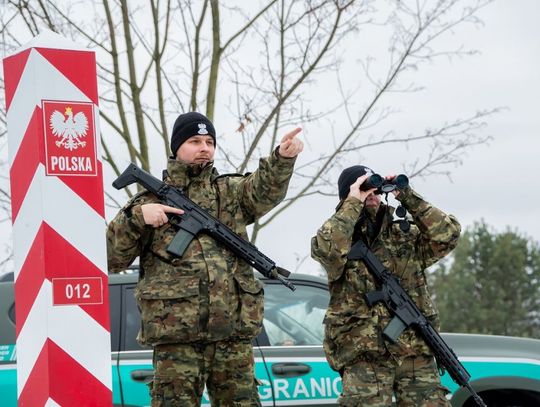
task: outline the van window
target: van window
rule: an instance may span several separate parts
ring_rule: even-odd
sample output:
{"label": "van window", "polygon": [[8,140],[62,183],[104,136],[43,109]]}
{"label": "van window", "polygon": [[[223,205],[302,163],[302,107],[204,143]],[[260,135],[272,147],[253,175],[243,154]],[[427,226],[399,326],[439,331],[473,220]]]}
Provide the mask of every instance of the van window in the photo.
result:
{"label": "van window", "polygon": [[329,300],[329,296],[327,291],[317,287],[297,284],[297,289],[293,294],[280,284],[266,284],[265,289],[265,314],[264,327],[271,346],[318,345],[322,345],[324,335],[323,320]]}
{"label": "van window", "polygon": [[16,315],[15,308],[15,303],[13,303],[9,309],[8,312],[8,316],[10,320],[13,324],[14,326],[16,325],[16,321],[15,316]]}

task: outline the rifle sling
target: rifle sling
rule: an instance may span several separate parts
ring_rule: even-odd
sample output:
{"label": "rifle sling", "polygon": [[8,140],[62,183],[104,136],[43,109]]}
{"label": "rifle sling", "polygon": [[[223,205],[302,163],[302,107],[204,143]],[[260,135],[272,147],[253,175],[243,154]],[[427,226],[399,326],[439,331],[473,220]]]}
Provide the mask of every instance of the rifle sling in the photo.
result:
{"label": "rifle sling", "polygon": [[352,260],[361,260],[365,258],[369,251],[368,247],[366,245],[362,240],[358,240],[357,242],[353,244],[347,256],[347,259]]}

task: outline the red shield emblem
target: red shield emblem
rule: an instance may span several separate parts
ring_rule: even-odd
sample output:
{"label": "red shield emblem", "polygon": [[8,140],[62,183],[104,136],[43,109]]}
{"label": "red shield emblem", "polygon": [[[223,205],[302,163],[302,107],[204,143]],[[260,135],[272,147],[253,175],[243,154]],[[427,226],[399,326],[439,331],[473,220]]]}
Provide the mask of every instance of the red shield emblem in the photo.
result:
{"label": "red shield emblem", "polygon": [[92,102],[74,102],[42,101],[42,106],[44,126],[46,169],[46,175],[60,175],[93,176],[97,175],[97,160],[94,113],[94,108]]}

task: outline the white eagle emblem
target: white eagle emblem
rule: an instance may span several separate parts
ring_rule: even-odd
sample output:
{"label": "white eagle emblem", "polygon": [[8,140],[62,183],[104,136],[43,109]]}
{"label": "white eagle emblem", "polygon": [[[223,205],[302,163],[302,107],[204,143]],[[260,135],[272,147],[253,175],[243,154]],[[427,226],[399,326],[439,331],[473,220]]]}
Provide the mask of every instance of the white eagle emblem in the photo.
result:
{"label": "white eagle emblem", "polygon": [[202,123],[199,123],[198,126],[199,127],[198,134],[203,135],[208,134],[208,130],[206,128],[206,124]]}
{"label": "white eagle emblem", "polygon": [[50,116],[50,127],[53,134],[62,139],[55,142],[58,147],[63,146],[64,148],[72,151],[77,148],[86,146],[86,141],[81,141],[80,138],[85,137],[88,129],[88,120],[86,116],[83,112],[79,112],[73,116],[72,107],[66,107],[64,115],[56,109]]}

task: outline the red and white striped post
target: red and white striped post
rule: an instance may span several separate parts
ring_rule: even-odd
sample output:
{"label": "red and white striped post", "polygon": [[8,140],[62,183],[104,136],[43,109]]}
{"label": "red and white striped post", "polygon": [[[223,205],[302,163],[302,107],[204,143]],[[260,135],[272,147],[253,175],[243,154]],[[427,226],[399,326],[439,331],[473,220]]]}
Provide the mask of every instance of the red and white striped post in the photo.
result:
{"label": "red and white striped post", "polygon": [[16,313],[18,406],[106,406],[112,404],[110,330],[103,188],[95,53],[80,47],[54,33],[48,31],[41,34],[3,61],[5,82],[14,250]]}

